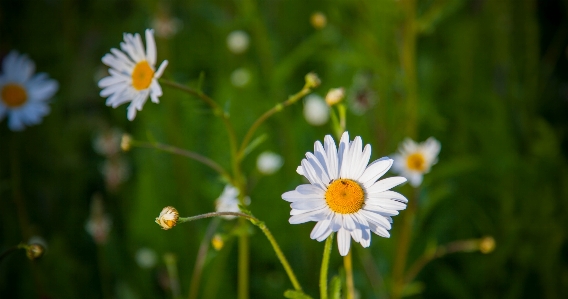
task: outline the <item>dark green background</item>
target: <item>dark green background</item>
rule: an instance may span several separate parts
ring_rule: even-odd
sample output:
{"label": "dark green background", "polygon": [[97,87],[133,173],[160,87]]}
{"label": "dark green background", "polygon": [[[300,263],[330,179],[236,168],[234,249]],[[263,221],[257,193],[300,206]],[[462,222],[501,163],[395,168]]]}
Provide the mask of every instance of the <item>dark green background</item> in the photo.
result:
{"label": "dark green background", "polygon": [[[405,15],[398,0],[334,1],[217,1],[133,0],[127,1],[5,0],[0,3],[0,55],[15,49],[35,60],[38,71],[49,73],[61,86],[51,104],[52,112],[38,125],[19,133],[9,131],[4,119],[0,124],[0,252],[29,238],[21,234],[14,202],[14,162],[20,167],[20,186],[30,219],[30,234],[42,236],[48,243],[48,254],[32,265],[21,250],[0,263],[0,298],[103,298],[100,271],[107,273],[107,286],[113,298],[172,298],[157,282],[165,273],[163,260],[152,270],[138,268],[133,255],[141,247],[153,248],[160,256],[169,251],[177,256],[182,294],[186,297],[198,247],[210,219],[189,223],[164,232],[153,221],[164,206],[174,205],[184,217],[211,211],[224,185],[213,171],[193,161],[148,149],[135,149],[125,155],[131,166],[131,177],[117,191],[108,191],[98,168],[105,158],[93,151],[93,138],[104,129],[115,126],[141,140],[153,139],[204,154],[229,168],[227,137],[221,122],[200,101],[163,85],[164,94],[159,105],[148,102],[133,122],[127,121],[125,105],[115,109],[104,106],[94,74],[106,69],[99,59],[113,47],[118,47],[124,32],[143,33],[161,8],[184,23],[179,33],[168,39],[157,38],[158,60],[169,59],[164,77],[194,87],[201,72],[205,73],[204,90],[229,112],[240,139],[257,116],[300,89],[306,72],[316,71],[324,82],[316,92],[323,96],[329,88],[343,86],[352,92],[355,74],[367,74],[378,102],[361,116],[348,111],[347,130],[373,146],[372,160],[393,153],[404,138],[415,128],[418,141],[434,136],[443,144],[438,163],[426,177],[420,192],[419,211],[409,258],[414,261],[428,245],[492,235],[498,243],[494,252],[486,255],[477,252],[448,255],[427,265],[417,278],[423,290],[411,298],[562,298],[568,294],[568,167],[568,55],[568,0],[417,0],[416,15],[424,21],[412,56],[416,58],[417,104],[408,107],[408,69],[403,68]],[[279,197],[303,181],[294,171],[306,151],[313,151],[313,142],[333,132],[329,126],[311,127],[303,118],[301,101],[270,119],[256,135],[267,134],[268,139],[245,159],[254,215],[266,222],[289,259],[307,293],[317,298],[322,244],[308,238],[313,224],[289,225],[289,205]],[[281,298],[290,283],[264,236],[256,229],[251,238],[251,298]],[[201,286],[202,298],[234,298],[236,289],[237,242],[228,241],[223,251],[209,254]],[[355,284],[362,298],[376,298],[387,293],[400,218],[395,217],[391,240],[374,236],[369,250],[387,285],[368,281],[360,261],[359,249],[354,251]],[[85,230],[91,196],[101,194],[114,224],[108,242],[99,249]],[[274,150],[286,159],[283,168],[273,176],[261,177],[255,169],[255,158],[262,150]],[[232,30],[245,30],[252,37],[248,52],[236,56],[226,48],[226,37]],[[243,89],[231,86],[229,76],[238,67],[249,68],[253,81]],[[319,31],[310,26],[309,17],[315,10],[326,13],[329,26]],[[336,274],[343,264],[334,243],[330,272]],[[234,223],[224,221],[219,230],[229,232]],[[35,280],[43,287],[40,295]]]}

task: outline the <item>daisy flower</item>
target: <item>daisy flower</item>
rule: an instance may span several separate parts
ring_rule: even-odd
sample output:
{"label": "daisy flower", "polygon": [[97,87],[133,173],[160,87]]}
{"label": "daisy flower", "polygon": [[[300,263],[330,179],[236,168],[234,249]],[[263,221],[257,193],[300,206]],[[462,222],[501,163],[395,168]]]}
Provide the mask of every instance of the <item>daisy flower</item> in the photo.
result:
{"label": "daisy flower", "polygon": [[47,74],[43,73],[34,74],[35,70],[35,63],[25,55],[21,55],[16,51],[12,51],[3,59],[2,68],[2,73],[0,76],[0,121],[8,114],[8,127],[13,131],[21,131],[27,126],[37,124],[41,122],[42,118],[50,112],[48,101],[55,93],[58,89],[58,85],[57,81],[50,79]]}
{"label": "daisy flower", "polygon": [[424,142],[419,144],[407,137],[399,147],[399,152],[393,155],[394,160],[393,171],[407,178],[412,186],[416,187],[421,184],[424,174],[429,172],[432,165],[437,164],[437,157],[440,151],[441,145],[439,141],[432,137],[430,137]]}
{"label": "daisy flower", "polygon": [[297,224],[312,221],[318,222],[310,234],[311,238],[321,242],[327,238],[332,232],[337,232],[337,239],[340,255],[345,256],[349,252],[351,239],[365,247],[370,246],[372,232],[380,236],[388,238],[393,216],[398,215],[398,211],[406,208],[407,199],[402,195],[389,189],[407,181],[402,177],[393,177],[376,181],[388,171],[394,161],[385,157],[368,164],[371,153],[371,146],[367,144],[363,150],[361,137],[357,137],[351,142],[347,131],[341,137],[338,150],[333,139],[330,135],[325,136],[324,145],[317,141],[314,146],[314,153],[308,152],[297,169],[298,173],[306,177],[310,183],[298,186],[295,190],[284,193],[282,199],[291,202],[290,223]]}
{"label": "daisy flower", "polygon": [[168,63],[165,59],[156,71],[155,69],[156,59],[156,46],[152,29],[147,29],[145,33],[146,37],[146,52],[143,47],[141,36],[137,33],[133,35],[126,33],[124,35],[124,41],[120,44],[122,51],[114,48],[102,58],[102,62],[106,65],[110,67],[109,71],[110,75],[100,80],[98,84],[102,90],[99,94],[103,97],[108,97],[106,101],[106,105],[115,108],[125,103],[130,102],[128,107],[127,117],[131,121],[135,118],[137,111],[141,111],[149,96],[154,103],[159,103],[159,97],[162,96],[162,90],[157,80],[160,78]]}
{"label": "daisy flower", "polygon": [[[239,203],[238,197],[239,193],[238,189],[231,185],[226,185],[222,193],[219,198],[215,201],[216,211],[219,212],[240,212]],[[233,219],[237,216],[228,215],[224,215],[223,218],[228,219]],[[250,204],[250,198],[246,196],[245,201],[246,205]]]}

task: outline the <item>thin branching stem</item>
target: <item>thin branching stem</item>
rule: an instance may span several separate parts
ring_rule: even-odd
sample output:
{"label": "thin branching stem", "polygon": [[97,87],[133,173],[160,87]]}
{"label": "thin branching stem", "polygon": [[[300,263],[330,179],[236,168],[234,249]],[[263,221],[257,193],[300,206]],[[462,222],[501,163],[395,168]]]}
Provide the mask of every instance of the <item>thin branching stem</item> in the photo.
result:
{"label": "thin branching stem", "polygon": [[235,216],[243,218],[248,220],[254,225],[261,229],[271,244],[276,254],[283,266],[295,290],[302,291],[301,285],[299,283],[292,269],[274,237],[264,223],[255,217],[251,215],[239,212],[213,212],[195,216],[182,218],[181,216],[178,220],[178,223],[182,223],[196,220],[214,217],[223,216]]}
{"label": "thin branching stem", "polygon": [[221,176],[231,182],[231,177],[227,171],[216,162],[206,157],[191,151],[186,150],[173,146],[160,143],[135,141],[132,141],[132,146],[143,148],[155,149],[182,156],[192,159],[201,163],[209,167],[219,173]]}
{"label": "thin branching stem", "polygon": [[269,118],[276,113],[280,111],[284,108],[293,104],[311,92],[310,84],[306,84],[299,92],[291,96],[285,101],[278,104],[269,110],[267,111],[256,120],[247,132],[244,138],[238,151],[238,155],[237,156],[240,161],[243,157],[246,149],[253,135],[261,124],[265,122]]}

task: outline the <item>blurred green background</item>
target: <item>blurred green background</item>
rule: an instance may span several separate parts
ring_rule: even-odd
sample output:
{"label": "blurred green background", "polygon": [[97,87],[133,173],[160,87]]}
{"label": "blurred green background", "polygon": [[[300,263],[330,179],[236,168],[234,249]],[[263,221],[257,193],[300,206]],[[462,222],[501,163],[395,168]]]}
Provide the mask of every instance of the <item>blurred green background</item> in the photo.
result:
{"label": "blurred green background", "polygon": [[[0,252],[37,235],[44,239],[48,249],[44,257],[31,263],[20,250],[0,262],[0,298],[172,298],[163,255],[171,252],[176,258],[182,297],[186,298],[197,252],[211,220],[195,221],[164,232],[153,221],[165,205],[175,206],[183,217],[210,212],[224,185],[215,173],[197,162],[154,150],[136,148],[126,153],[101,154],[94,145],[113,130],[132,134],[136,140],[155,140],[203,154],[229,168],[227,135],[221,122],[198,100],[164,85],[160,105],[148,102],[132,123],[126,119],[126,107],[106,108],[97,83],[107,72],[100,58],[121,42],[123,32],[143,33],[146,28],[155,28],[159,61],[170,60],[163,78],[196,87],[200,73],[204,74],[204,91],[228,111],[240,139],[258,116],[302,88],[305,74],[314,70],[323,81],[315,92],[323,97],[329,88],[345,86],[349,104],[347,130],[373,146],[372,160],[393,153],[406,135],[420,142],[433,135],[443,144],[439,160],[422,184],[409,260],[414,261],[428,248],[453,241],[493,236],[497,244],[493,253],[453,253],[429,263],[418,276],[408,298],[564,298],[568,292],[568,49],[568,1],[562,0],[366,0],[310,1],[140,0],[104,1],[40,0],[3,0],[0,4],[0,57],[15,49],[35,60],[38,72],[46,72],[61,85],[42,124],[17,132],[8,131],[5,119],[0,124]],[[308,238],[314,223],[289,225],[289,204],[280,198],[283,192],[294,189],[303,180],[295,171],[306,151],[313,151],[313,142],[332,132],[330,125],[312,126],[303,117],[303,102],[298,102],[267,121],[256,135],[268,138],[244,160],[253,214],[267,224],[282,247],[306,292],[315,298],[318,294],[319,269],[323,244]],[[371,247],[363,252],[358,244],[353,244],[355,285],[361,298],[388,298],[393,256],[397,253],[397,215],[389,240],[373,235]],[[226,238],[223,249],[207,253],[199,298],[236,298],[237,243],[231,233],[236,221],[222,221],[216,230]],[[291,286],[267,240],[257,229],[251,231],[251,298],[280,298]],[[96,242],[86,229],[93,198],[99,198],[112,224],[107,240]],[[274,175],[262,176],[256,168],[256,157],[266,149],[282,155],[285,165]],[[232,53],[227,46],[227,35],[241,29],[251,38],[245,53]],[[156,263],[145,268],[136,261],[142,247],[155,253]],[[334,244],[329,274],[338,274],[343,263]],[[239,68],[251,76],[243,86],[230,81],[232,73]],[[309,20],[316,10],[326,15],[327,25],[316,29]],[[23,200],[27,216],[22,223],[15,198]],[[370,277],[364,267],[371,263],[379,275]]]}

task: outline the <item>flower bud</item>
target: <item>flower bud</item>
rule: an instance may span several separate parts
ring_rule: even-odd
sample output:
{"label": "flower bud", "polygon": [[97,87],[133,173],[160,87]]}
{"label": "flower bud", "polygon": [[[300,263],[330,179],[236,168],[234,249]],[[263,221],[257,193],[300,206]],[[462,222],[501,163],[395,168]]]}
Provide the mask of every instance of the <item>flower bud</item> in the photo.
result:
{"label": "flower bud", "polygon": [[339,88],[333,88],[329,90],[325,98],[326,103],[330,106],[332,106],[340,102],[345,96],[345,89],[341,87]]}
{"label": "flower bud", "polygon": [[164,208],[163,209],[160,214],[155,220],[156,223],[160,225],[162,229],[167,230],[173,228],[176,224],[179,218],[179,213],[174,207],[168,206]]}
{"label": "flower bud", "polygon": [[494,238],[490,236],[489,237],[485,237],[480,240],[479,245],[479,249],[482,253],[487,254],[491,252],[495,249],[496,244]]}
{"label": "flower bud", "polygon": [[317,88],[321,83],[321,81],[317,74],[310,72],[305,77],[305,81],[308,88]]}
{"label": "flower bud", "polygon": [[126,152],[130,150],[132,143],[132,139],[131,135],[127,134],[123,134],[121,140],[121,149]]}
{"label": "flower bud", "polygon": [[224,242],[223,237],[219,234],[215,234],[211,240],[212,247],[217,251],[219,251],[223,248],[224,244]]}
{"label": "flower bud", "polygon": [[43,246],[39,244],[35,243],[27,246],[26,247],[26,253],[27,257],[31,260],[34,260],[39,258],[44,254],[45,250]]}

